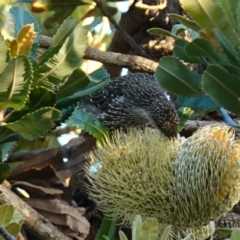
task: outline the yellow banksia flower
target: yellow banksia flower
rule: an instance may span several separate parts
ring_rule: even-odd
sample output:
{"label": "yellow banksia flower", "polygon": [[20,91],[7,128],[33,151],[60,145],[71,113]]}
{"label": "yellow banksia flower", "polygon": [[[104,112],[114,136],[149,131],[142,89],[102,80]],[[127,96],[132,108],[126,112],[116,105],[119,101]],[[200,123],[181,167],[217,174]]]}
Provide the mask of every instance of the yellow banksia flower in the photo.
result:
{"label": "yellow banksia flower", "polygon": [[135,215],[140,214],[145,219],[148,217],[156,217],[159,221],[159,216],[165,217],[168,212],[164,213],[161,204],[166,204],[168,201],[168,188],[171,184],[173,171],[171,163],[174,157],[178,147],[178,141],[170,140],[158,131],[147,128],[144,132],[137,130],[129,130],[127,134],[120,132],[115,133],[111,142],[110,140],[103,146],[99,144],[97,149],[91,156],[92,162],[86,168],[88,179],[90,183],[87,187],[90,198],[95,201],[98,208],[103,211],[105,215],[119,220],[123,224],[130,224],[134,219]]}
{"label": "yellow banksia flower", "polygon": [[240,197],[239,179],[240,173],[240,144],[234,138],[234,132],[228,127],[224,125],[210,125],[200,129],[184,142],[178,151],[175,159],[173,163],[175,183],[172,187],[170,191],[172,197],[169,200],[173,207],[171,210],[172,214],[168,221],[173,223],[179,227],[193,227],[207,225],[212,219],[216,220],[224,213],[228,211],[239,201]]}

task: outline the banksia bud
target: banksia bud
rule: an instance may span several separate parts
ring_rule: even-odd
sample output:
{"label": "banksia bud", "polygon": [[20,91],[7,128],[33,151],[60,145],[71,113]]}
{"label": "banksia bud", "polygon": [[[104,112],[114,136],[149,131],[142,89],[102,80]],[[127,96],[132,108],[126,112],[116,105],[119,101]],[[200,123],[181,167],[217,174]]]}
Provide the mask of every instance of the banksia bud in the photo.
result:
{"label": "banksia bud", "polygon": [[165,216],[159,204],[168,202],[168,188],[171,183],[172,177],[171,160],[174,158],[178,145],[176,141],[170,140],[158,131],[147,129],[142,133],[138,130],[129,130],[127,134],[119,133],[114,133],[114,138],[112,142],[108,141],[104,146],[99,145],[98,148],[92,156],[92,162],[87,169],[88,179],[91,184],[87,186],[90,198],[96,202],[98,208],[104,212],[107,216],[120,220],[122,224],[130,224],[136,215],[140,213],[143,218]]}
{"label": "banksia bud", "polygon": [[234,132],[224,125],[211,125],[200,129],[189,138],[186,141],[180,148],[174,161],[173,160],[175,184],[170,191],[172,198],[168,199],[172,204],[172,215],[168,222],[174,222],[175,225],[181,227],[191,227],[202,226],[209,223],[210,220],[216,220],[225,212],[229,211],[240,199],[239,177],[240,171],[240,144],[234,140]]}

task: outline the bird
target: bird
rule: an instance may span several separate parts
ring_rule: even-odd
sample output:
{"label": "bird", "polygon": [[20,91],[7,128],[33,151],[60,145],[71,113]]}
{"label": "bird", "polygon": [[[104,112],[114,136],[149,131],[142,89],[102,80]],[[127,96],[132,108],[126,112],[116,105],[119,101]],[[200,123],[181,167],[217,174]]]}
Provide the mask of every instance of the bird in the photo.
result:
{"label": "bird", "polygon": [[78,103],[77,109],[78,107],[83,111],[90,113],[97,117],[106,127],[112,131],[119,129],[126,129],[130,127],[135,127],[152,126],[158,129],[165,135],[170,138],[176,137],[179,123],[179,118],[175,108],[171,101],[167,97],[165,92],[158,83],[153,75],[146,73],[130,73],[130,74],[113,78],[107,86],[96,94],[91,95],[87,98]]}

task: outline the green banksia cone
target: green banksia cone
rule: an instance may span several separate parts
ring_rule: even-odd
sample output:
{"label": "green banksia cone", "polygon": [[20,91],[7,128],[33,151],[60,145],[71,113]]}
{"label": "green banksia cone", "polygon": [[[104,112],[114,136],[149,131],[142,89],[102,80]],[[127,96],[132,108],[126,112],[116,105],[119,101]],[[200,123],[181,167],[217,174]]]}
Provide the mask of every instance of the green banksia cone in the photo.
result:
{"label": "green banksia cone", "polygon": [[98,149],[92,155],[92,161],[87,168],[88,179],[90,183],[87,187],[90,198],[96,202],[98,208],[103,211],[105,215],[119,220],[121,224],[130,224],[134,219],[135,215],[140,214],[145,219],[148,217],[156,217],[159,221],[159,216],[164,216],[169,213],[163,213],[161,205],[162,203],[166,204],[168,201],[168,188],[172,183],[172,173],[173,171],[171,163],[175,155],[178,145],[177,141],[170,140],[158,131],[147,129],[142,133],[137,130],[129,130],[127,134],[119,133],[114,133],[113,141],[109,141],[103,146],[98,144]]}
{"label": "green banksia cone", "polygon": [[[171,196],[168,201],[172,204],[172,216],[167,221],[179,227],[194,227],[206,225],[212,220],[216,220],[224,213],[230,210],[240,199],[239,177],[240,171],[240,144],[234,140],[234,133],[230,128],[224,125],[211,125],[200,129],[184,142],[178,151],[174,162],[173,160],[175,184],[170,190]],[[166,205],[165,211],[170,210]]]}

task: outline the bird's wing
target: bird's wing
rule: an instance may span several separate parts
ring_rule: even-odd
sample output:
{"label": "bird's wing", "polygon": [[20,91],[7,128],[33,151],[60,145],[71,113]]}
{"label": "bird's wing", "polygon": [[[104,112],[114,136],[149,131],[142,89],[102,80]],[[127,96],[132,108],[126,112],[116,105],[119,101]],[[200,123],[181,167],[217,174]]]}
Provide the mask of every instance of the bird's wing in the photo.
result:
{"label": "bird's wing", "polygon": [[108,86],[97,94],[91,95],[89,99],[89,100],[92,104],[96,105],[102,109],[103,109],[107,108],[109,104],[113,101],[113,99],[123,96],[123,93],[124,85],[126,85],[126,82],[121,80],[117,78],[117,79],[112,80]]}

